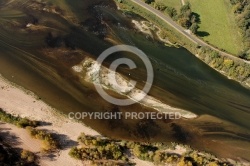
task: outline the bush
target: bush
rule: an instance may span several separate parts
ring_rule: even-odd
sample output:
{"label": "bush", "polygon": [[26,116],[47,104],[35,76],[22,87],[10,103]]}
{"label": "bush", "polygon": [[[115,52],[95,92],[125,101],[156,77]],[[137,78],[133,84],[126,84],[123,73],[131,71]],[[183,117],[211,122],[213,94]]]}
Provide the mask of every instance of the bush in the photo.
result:
{"label": "bush", "polygon": [[79,151],[77,147],[73,147],[70,151],[69,154],[71,157],[79,160],[82,159],[81,151],[80,150]]}
{"label": "bush", "polygon": [[39,130],[31,127],[28,127],[26,128],[29,133],[33,138],[38,139],[43,141],[42,143],[42,147],[44,151],[51,151],[55,150],[59,148],[58,142],[53,138],[52,134],[49,133],[43,130]]}
{"label": "bush", "polygon": [[128,162],[128,159],[124,152],[126,148],[126,143],[124,142],[122,143],[118,141],[106,139],[107,138],[95,137],[83,134],[82,132],[78,138],[78,141],[84,145],[80,148],[74,147],[70,150],[69,155],[74,158],[80,160],[89,160],[93,161],[98,160],[118,160],[122,162]]}
{"label": "bush", "polygon": [[27,126],[36,127],[38,126],[38,122],[37,121],[33,121],[26,118],[22,118],[18,116],[17,117],[7,113],[0,108],[0,120],[4,122],[12,124],[22,128],[26,128]]}
{"label": "bush", "polygon": [[35,154],[29,151],[25,150],[24,149],[21,153],[21,158],[23,159],[28,163],[34,163],[36,159],[36,158]]}
{"label": "bush", "polygon": [[164,12],[168,14],[169,16],[175,20],[176,20],[176,17],[178,14],[176,9],[172,7],[167,6]]}
{"label": "bush", "polygon": [[154,8],[158,10],[163,11],[167,8],[163,3],[157,3],[159,2],[155,3],[154,4]]}

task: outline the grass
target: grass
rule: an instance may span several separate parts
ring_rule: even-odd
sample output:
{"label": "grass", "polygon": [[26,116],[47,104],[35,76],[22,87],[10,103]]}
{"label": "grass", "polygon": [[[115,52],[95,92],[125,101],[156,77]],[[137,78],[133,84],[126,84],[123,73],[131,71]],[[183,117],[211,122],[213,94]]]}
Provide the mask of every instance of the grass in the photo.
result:
{"label": "grass", "polygon": [[213,45],[225,50],[230,53],[235,54],[239,53],[242,47],[241,37],[240,36],[239,31],[235,22],[235,19],[229,3],[227,0],[212,0],[208,1],[206,0],[202,1],[198,0],[189,0],[190,4],[191,2],[191,7],[192,11],[200,15],[201,22],[199,30],[201,32],[206,32],[210,34],[208,35],[203,35],[205,36],[199,35],[206,41],[207,41]]}
{"label": "grass", "polygon": [[179,11],[180,7],[181,9],[182,3],[181,5],[181,0],[155,0],[155,2],[159,2],[164,4],[165,5],[170,7],[174,7],[175,9]]}

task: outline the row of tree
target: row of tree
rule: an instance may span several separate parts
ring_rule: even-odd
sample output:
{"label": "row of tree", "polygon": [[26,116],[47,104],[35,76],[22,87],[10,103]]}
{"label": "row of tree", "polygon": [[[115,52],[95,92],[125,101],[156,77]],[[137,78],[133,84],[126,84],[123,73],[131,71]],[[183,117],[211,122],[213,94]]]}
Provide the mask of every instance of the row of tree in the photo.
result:
{"label": "row of tree", "polygon": [[236,20],[237,24],[241,30],[242,38],[243,36],[244,46],[245,50],[241,52],[239,56],[242,58],[249,60],[250,60],[250,1],[248,0],[230,0],[230,1],[233,6],[233,10],[236,16]]}
{"label": "row of tree", "polygon": [[250,74],[250,66],[247,64],[243,62],[231,59],[232,58],[222,56],[217,52],[207,47],[201,47],[201,48],[197,50],[197,54],[199,54],[201,59],[208,64],[214,68],[224,72],[228,74],[228,76],[242,82],[248,79]]}
{"label": "row of tree", "polygon": [[182,6],[178,15],[178,11],[173,7],[167,6],[164,4],[160,2],[156,2],[153,0],[145,0],[145,3],[153,5],[155,9],[159,10],[170,16],[173,20],[177,21],[181,26],[187,29],[191,30],[192,33],[196,34],[199,27],[198,25],[199,21],[199,20],[195,14],[196,13],[193,13],[191,9],[191,5],[189,2]]}
{"label": "row of tree", "polygon": [[[103,162],[102,165],[106,162],[118,162],[122,165],[121,163],[128,165],[134,165],[129,160],[129,156],[135,156],[139,159],[152,162],[158,165],[170,164],[182,166],[190,166],[194,165],[199,166],[215,166],[222,165],[226,166],[230,164],[220,161],[214,156],[210,154],[206,153],[201,153],[190,148],[190,147],[173,143],[169,145],[162,143],[150,143],[148,142],[140,143],[132,141],[127,141],[113,140],[101,137],[95,137],[86,135],[83,133],[78,137],[78,142],[83,146],[79,147],[73,147],[68,154],[74,158],[87,161],[91,161],[95,163],[99,162]],[[176,148],[176,146],[180,146],[186,149],[188,151],[183,155],[172,153]],[[167,153],[169,149],[171,153]],[[117,165],[115,164],[113,163],[112,165]]]}

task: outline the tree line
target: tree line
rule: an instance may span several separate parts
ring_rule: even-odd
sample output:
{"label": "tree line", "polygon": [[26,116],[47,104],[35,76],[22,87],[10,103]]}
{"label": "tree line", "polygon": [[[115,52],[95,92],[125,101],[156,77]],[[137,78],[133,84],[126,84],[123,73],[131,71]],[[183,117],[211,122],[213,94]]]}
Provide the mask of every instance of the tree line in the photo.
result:
{"label": "tree line", "polygon": [[160,2],[156,2],[153,0],[144,0],[145,3],[150,4],[156,9],[161,11],[169,16],[175,21],[176,21],[183,27],[190,30],[192,33],[197,34],[197,33],[199,26],[198,27],[199,19],[194,12],[192,12],[191,8],[191,4],[188,2],[184,5],[181,7],[179,12],[173,7],[167,6],[164,4]]}
{"label": "tree line", "polygon": [[[220,166],[218,165],[229,166],[231,163],[221,161],[214,156],[208,153],[204,152],[194,151],[191,147],[175,143],[168,144],[156,142],[157,143],[143,142],[125,141],[110,139],[99,136],[91,136],[80,133],[82,134],[78,137],[78,141],[81,146],[77,146],[72,148],[69,153],[70,156],[76,159],[84,161],[90,161],[94,165],[134,165],[134,163],[130,161],[130,158],[134,156],[142,160],[148,161],[153,163],[156,165],[167,165],[169,164],[181,166]],[[186,153],[182,154],[174,153],[174,151],[178,146],[186,149]]]}
{"label": "tree line", "polygon": [[238,26],[241,30],[241,34],[243,38],[244,45],[244,49],[240,54],[239,56],[244,59],[250,60],[250,1],[248,0],[230,0],[231,5],[233,5],[233,11],[236,17],[236,21]]}

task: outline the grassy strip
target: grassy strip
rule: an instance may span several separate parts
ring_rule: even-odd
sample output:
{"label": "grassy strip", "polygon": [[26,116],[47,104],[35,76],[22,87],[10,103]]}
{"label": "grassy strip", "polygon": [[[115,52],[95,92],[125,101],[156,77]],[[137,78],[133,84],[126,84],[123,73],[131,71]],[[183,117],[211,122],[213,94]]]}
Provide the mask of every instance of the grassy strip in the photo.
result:
{"label": "grassy strip", "polygon": [[18,116],[17,117],[7,113],[0,108],[0,121],[1,121],[15,125],[18,127],[22,128],[26,128],[27,126],[36,127],[38,126],[38,122],[37,121],[33,121],[26,118],[22,118]]}

